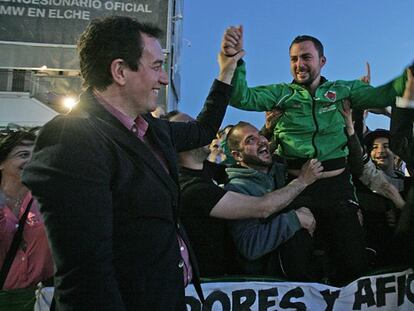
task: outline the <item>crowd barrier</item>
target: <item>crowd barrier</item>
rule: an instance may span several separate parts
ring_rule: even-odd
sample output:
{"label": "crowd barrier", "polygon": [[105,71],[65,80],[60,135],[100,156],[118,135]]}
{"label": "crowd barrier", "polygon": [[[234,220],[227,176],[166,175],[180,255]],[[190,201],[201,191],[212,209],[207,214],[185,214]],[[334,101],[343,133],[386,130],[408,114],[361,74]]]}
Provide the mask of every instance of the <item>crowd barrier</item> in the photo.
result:
{"label": "crowd barrier", "polygon": [[[362,277],[344,287],[339,288],[317,283],[286,282],[269,279],[245,279],[241,280],[227,279],[221,279],[207,280],[202,283],[203,290],[206,300],[204,305],[202,305],[192,285],[186,287],[186,302],[188,311],[242,311],[286,310],[333,311],[360,310],[414,311],[414,269],[407,269],[402,271]],[[53,294],[53,287],[44,287],[36,290],[32,289],[28,290],[6,291],[0,292],[0,311],[24,311],[28,310],[43,311],[48,311]]]}

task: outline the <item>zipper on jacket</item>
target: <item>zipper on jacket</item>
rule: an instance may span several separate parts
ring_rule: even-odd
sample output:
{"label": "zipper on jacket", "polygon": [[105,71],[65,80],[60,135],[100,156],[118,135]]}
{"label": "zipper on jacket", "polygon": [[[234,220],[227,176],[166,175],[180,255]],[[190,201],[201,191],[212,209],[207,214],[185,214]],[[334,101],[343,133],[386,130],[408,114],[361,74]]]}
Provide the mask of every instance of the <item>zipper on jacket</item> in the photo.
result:
{"label": "zipper on jacket", "polygon": [[316,128],[312,136],[312,145],[314,149],[314,158],[317,158],[318,155],[318,151],[316,147],[315,140],[316,135],[319,129],[319,128],[316,116],[316,105],[314,97],[312,95],[312,115],[314,122]]}

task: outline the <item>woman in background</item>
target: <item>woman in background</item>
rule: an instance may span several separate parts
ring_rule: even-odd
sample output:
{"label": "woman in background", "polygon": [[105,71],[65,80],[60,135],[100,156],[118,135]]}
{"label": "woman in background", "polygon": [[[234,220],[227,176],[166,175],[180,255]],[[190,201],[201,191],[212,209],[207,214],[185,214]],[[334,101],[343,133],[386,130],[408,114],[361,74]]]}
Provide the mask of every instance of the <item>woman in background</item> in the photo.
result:
{"label": "woman in background", "polygon": [[38,282],[50,279],[53,275],[53,262],[47,239],[42,217],[41,217],[36,200],[33,200],[30,192],[26,186],[21,183],[21,173],[31,157],[34,145],[34,141],[36,137],[33,133],[19,130],[8,134],[0,140],[0,265],[2,269],[7,271],[3,265],[7,254],[9,250],[16,232],[19,226],[19,221],[24,215],[27,208],[29,208],[24,225],[22,237],[4,282],[2,289],[8,290],[35,286]]}

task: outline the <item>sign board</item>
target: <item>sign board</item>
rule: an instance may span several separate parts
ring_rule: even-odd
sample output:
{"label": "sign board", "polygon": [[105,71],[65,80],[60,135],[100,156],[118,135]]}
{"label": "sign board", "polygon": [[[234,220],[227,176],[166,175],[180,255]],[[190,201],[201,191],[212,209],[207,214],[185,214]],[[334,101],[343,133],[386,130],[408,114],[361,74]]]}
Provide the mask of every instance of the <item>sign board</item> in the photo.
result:
{"label": "sign board", "polygon": [[151,22],[163,30],[164,35],[160,42],[164,48],[167,43],[168,8],[170,1],[162,0],[31,0],[0,0],[0,54],[7,56],[0,59],[0,68],[39,68],[46,65],[49,69],[68,70],[78,70],[78,65],[75,47],[79,35],[93,18],[114,15],[120,15],[133,17],[143,22]]}
{"label": "sign board", "polygon": [[199,300],[193,286],[186,287],[186,297],[187,311],[209,310],[214,311],[256,311],[285,310],[332,311],[355,310],[410,311],[414,310],[414,271],[410,269],[402,272],[363,277],[341,288],[334,287],[316,283],[284,282],[238,282],[206,283],[202,284],[205,301],[203,306]]}
{"label": "sign board", "polygon": [[[341,288],[315,283],[257,281],[231,282],[219,281],[202,283],[205,303],[201,303],[192,285],[187,287],[185,299],[188,311],[246,311],[285,310],[332,311],[355,310],[410,311],[414,310],[414,274],[412,269],[399,272],[363,277]],[[38,292],[34,311],[48,311],[53,294],[53,288],[42,288]]]}

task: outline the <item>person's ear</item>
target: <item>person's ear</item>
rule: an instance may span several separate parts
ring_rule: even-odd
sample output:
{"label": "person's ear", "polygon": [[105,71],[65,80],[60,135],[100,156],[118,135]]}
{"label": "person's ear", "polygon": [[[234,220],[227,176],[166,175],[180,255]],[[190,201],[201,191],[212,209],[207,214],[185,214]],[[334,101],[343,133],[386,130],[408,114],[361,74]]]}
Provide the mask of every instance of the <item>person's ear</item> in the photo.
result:
{"label": "person's ear", "polygon": [[123,59],[118,58],[113,60],[110,67],[112,78],[114,82],[122,86],[125,85],[126,81],[126,77],[125,70],[129,68]]}
{"label": "person's ear", "polygon": [[320,67],[322,68],[326,63],[326,57],[324,56],[323,55],[320,59]]}
{"label": "person's ear", "polygon": [[234,158],[236,162],[240,162],[242,161],[242,157],[240,152],[238,151],[232,150],[231,153],[232,157]]}

